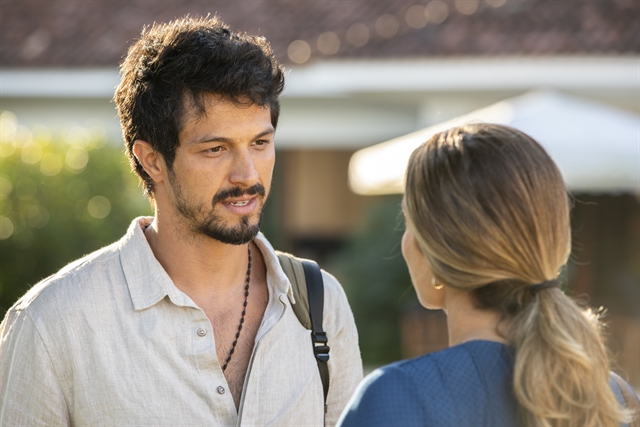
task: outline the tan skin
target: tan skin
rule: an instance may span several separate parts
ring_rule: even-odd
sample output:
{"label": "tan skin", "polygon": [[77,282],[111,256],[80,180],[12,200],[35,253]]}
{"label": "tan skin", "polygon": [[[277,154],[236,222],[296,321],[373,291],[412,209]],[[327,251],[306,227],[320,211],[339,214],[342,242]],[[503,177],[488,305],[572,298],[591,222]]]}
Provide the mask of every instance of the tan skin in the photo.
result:
{"label": "tan skin", "polygon": [[[212,325],[218,360],[221,367],[227,358],[236,334],[242,311],[248,257],[247,248],[251,248],[252,260],[250,289],[244,325],[232,358],[224,374],[235,403],[238,409],[249,361],[268,300],[265,264],[260,251],[255,244],[230,245],[193,231],[189,226],[189,221],[175,208],[176,192],[169,182],[169,173],[164,158],[145,141],[139,140],[134,143],[133,152],[153,181],[155,217],[145,234],[155,256],[178,288],[191,298],[204,312]],[[220,190],[233,187],[248,188],[259,182],[269,191],[275,159],[274,132],[269,109],[260,106],[240,107],[219,97],[208,95],[206,99],[206,115],[199,117],[188,112],[179,135],[179,141],[173,166],[175,176],[180,185],[182,195],[204,215],[213,209],[227,227],[237,225],[243,216],[248,216],[250,223],[257,223],[264,200],[262,196],[254,195],[224,200],[212,207],[213,196]]]}
{"label": "tan skin", "polygon": [[[417,244],[412,225],[407,220],[407,226],[402,239],[402,252],[409,269],[411,279],[421,304],[425,307],[431,309],[444,309],[447,314],[448,322],[449,345],[453,346],[474,340],[486,340],[507,343],[498,332],[499,328],[506,326],[501,320],[501,314],[495,311],[479,309],[474,305],[470,292],[446,285],[440,289],[436,289],[432,284],[433,274],[425,257]],[[440,284],[436,279],[436,285]]]}

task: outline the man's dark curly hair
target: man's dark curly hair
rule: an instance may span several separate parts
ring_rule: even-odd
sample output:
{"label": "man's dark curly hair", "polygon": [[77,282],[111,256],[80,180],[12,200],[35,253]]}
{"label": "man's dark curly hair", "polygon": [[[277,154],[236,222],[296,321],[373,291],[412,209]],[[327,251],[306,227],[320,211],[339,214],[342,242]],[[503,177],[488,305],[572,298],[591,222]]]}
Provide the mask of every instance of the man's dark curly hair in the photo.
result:
{"label": "man's dark curly hair", "polygon": [[133,168],[142,180],[146,195],[153,197],[153,182],[133,154],[133,145],[136,140],[145,140],[164,157],[167,167],[171,170],[179,140],[178,136],[186,113],[186,104],[195,106],[197,114],[205,114],[204,94],[214,94],[244,106],[256,105],[269,107],[272,125],[276,128],[279,115],[279,96],[284,86],[284,72],[277,62],[267,39],[233,31],[216,17],[194,18],[188,16],[177,20],[144,28],[140,39],[131,46],[125,59],[121,65],[121,81],[115,92],[114,100],[121,122],[128,157]]}

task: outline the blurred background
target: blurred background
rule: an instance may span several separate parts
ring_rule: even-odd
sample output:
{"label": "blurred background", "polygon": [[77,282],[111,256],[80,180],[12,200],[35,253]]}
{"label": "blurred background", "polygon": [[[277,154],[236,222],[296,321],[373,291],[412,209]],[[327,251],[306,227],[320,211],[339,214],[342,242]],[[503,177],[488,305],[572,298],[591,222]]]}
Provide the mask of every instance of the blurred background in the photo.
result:
{"label": "blurred background", "polygon": [[[288,71],[278,132],[274,186],[262,228],[276,248],[314,259],[343,282],[355,315],[366,368],[444,348],[447,344],[446,320],[442,312],[424,310],[417,302],[400,251],[401,223],[398,187],[363,190],[348,184],[349,162],[354,152],[539,89],[571,103],[533,106],[540,111],[586,103],[598,117],[614,117],[631,124],[630,130],[598,122],[604,136],[587,143],[577,130],[590,123],[589,117],[575,124],[576,133],[548,122],[546,133],[562,133],[563,139],[545,145],[583,178],[566,175],[574,201],[572,220],[574,249],[564,275],[567,292],[607,311],[609,346],[621,374],[640,389],[640,184],[638,180],[640,140],[640,2],[619,0],[564,1],[517,0],[218,1],[43,1],[1,0],[0,17],[0,317],[32,285],[73,260],[121,237],[133,217],[152,213],[125,159],[119,124],[111,98],[118,81],[118,65],[143,26],[183,16],[217,14],[235,29],[265,36]],[[376,172],[380,175],[399,172],[383,164]],[[582,152],[596,153],[595,163],[583,159]],[[618,158],[606,159],[608,152],[617,153]]]}

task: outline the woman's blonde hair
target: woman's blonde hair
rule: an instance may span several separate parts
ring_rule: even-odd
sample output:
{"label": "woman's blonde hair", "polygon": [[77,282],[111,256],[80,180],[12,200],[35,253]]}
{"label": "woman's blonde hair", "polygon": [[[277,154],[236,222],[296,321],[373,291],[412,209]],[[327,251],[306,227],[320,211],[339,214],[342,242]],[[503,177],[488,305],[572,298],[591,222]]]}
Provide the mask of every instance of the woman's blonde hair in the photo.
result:
{"label": "woman's blonde hair", "polygon": [[559,170],[544,149],[528,135],[510,127],[488,124],[469,124],[437,134],[413,152],[408,165],[404,200],[407,217],[415,231],[416,239],[438,281],[457,288],[471,291],[478,307],[500,311],[508,321],[505,338],[515,348],[514,391],[521,408],[521,419],[528,426],[612,426],[629,419],[629,412],[620,406],[609,385],[609,362],[598,319],[592,312],[581,308],[556,286],[534,292],[531,286],[557,277],[570,253],[570,227],[568,195]]}

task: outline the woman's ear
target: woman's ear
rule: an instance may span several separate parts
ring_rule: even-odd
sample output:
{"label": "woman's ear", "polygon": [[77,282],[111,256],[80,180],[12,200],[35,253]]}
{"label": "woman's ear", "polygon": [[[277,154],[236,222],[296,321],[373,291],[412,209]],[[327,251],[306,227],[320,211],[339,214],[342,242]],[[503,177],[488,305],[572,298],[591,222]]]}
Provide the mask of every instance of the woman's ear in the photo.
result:
{"label": "woman's ear", "polygon": [[155,182],[161,182],[165,180],[166,165],[163,156],[155,150],[153,148],[147,141],[141,140],[136,140],[133,145],[133,152],[138,161],[142,166],[145,171],[151,178]]}

